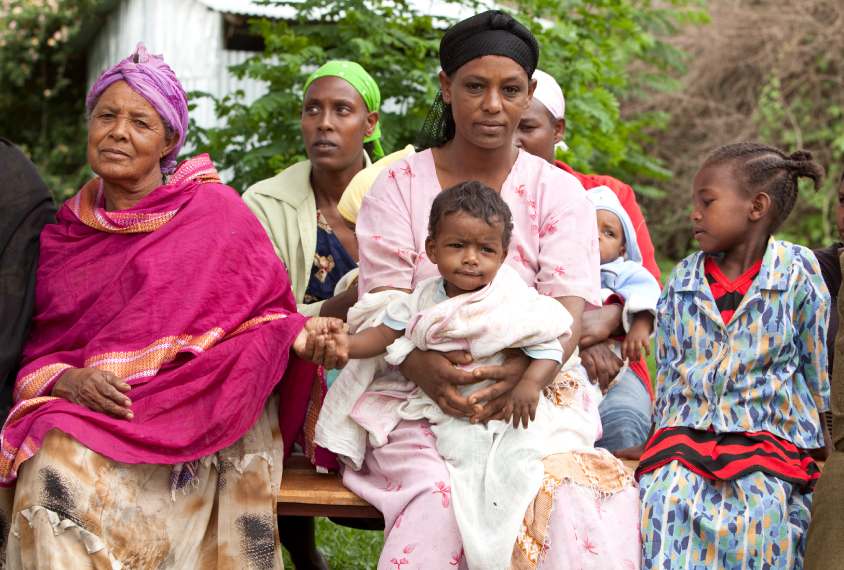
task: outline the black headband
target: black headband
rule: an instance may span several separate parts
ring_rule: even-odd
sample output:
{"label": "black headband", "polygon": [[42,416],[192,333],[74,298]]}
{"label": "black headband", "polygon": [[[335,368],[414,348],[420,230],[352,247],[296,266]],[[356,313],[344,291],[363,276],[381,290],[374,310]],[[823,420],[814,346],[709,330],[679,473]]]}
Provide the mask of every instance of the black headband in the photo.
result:
{"label": "black headband", "polygon": [[528,29],[509,14],[494,9],[466,19],[449,28],[445,33],[440,43],[440,62],[443,70],[448,76],[470,61],[488,55],[496,55],[508,57],[523,67],[530,79],[538,64],[539,48],[536,39]]}

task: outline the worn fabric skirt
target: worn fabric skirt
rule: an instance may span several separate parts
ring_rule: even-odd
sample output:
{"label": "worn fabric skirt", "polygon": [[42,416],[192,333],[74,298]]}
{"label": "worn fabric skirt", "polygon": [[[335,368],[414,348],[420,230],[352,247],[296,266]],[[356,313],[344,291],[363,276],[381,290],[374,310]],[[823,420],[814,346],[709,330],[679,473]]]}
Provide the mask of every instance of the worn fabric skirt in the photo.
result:
{"label": "worn fabric skirt", "polygon": [[178,466],[117,463],[89,449],[59,430],[50,430],[38,452],[23,464],[15,487],[0,489],[0,513],[7,569],[71,569],[150,570],[162,568],[177,570],[217,568],[227,570],[268,569],[283,570],[276,515],[277,496],[282,474],[283,448],[278,419],[278,397],[272,394],[256,424],[234,444],[192,463]]}
{"label": "worn fabric skirt", "polygon": [[641,498],[643,569],[664,568],[741,570],[746,569],[802,569],[805,549],[805,539],[810,520],[812,493],[804,494],[793,485],[759,471],[733,481],[722,481],[700,476],[676,461],[672,462],[644,475],[639,480]]}
{"label": "worn fabric skirt", "polygon": [[[546,457],[542,488],[524,515],[521,528],[515,538],[509,568],[515,570],[638,570],[641,552],[639,537],[639,495],[632,473],[606,452],[587,454],[571,452]],[[364,464],[358,472],[346,466],[343,472],[344,484],[383,513],[385,521],[385,542],[377,570],[469,569],[455,512],[448,465],[438,451],[436,439],[429,422],[401,420],[389,435],[387,444],[377,449],[367,445]],[[578,406],[597,418],[597,403],[589,397],[582,382],[563,382],[554,385],[553,399],[558,407]]]}

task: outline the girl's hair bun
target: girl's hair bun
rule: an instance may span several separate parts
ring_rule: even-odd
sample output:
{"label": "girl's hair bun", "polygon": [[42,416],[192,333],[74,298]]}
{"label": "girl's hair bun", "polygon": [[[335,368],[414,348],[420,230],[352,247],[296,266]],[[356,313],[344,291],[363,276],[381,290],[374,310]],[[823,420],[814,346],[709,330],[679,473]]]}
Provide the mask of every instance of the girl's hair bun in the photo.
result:
{"label": "girl's hair bun", "polygon": [[814,160],[813,154],[809,150],[801,149],[791,154],[788,158],[792,161],[801,162],[810,161]]}

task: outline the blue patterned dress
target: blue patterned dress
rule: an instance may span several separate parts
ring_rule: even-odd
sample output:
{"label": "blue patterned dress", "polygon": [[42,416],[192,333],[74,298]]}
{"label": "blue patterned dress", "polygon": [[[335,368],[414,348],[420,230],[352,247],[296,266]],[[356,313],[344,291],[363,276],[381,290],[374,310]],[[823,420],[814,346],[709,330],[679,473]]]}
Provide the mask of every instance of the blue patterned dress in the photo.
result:
{"label": "blue patterned dress", "polygon": [[[705,253],[699,252],[682,261],[674,270],[658,303],[656,354],[658,374],[654,416],[657,429],[680,426],[720,433],[765,431],[805,449],[823,447],[819,414],[829,408],[829,390],[825,336],[829,315],[829,297],[814,256],[808,249],[771,238],[758,275],[728,323],[723,322],[704,274]],[[811,494],[803,494],[796,486],[758,471],[734,480],[722,481],[698,475],[675,460],[641,476],[643,569],[781,569],[802,568],[806,531],[810,521]]]}
{"label": "blue patterned dress", "polygon": [[310,280],[304,296],[303,303],[308,304],[325,300],[334,296],[335,287],[339,280],[350,271],[358,267],[357,263],[352,258],[332,230],[324,217],[317,207],[316,213],[317,219],[317,243]]}

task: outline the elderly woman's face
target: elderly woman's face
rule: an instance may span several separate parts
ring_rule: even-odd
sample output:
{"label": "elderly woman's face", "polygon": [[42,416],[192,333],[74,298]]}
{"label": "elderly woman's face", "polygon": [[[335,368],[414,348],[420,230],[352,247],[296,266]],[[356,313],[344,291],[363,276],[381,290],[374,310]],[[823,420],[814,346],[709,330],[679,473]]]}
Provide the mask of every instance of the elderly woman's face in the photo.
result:
{"label": "elderly woman's face", "polygon": [[165,137],[164,123],[159,114],[145,98],[136,92],[124,81],[118,81],[106,89],[101,95],[91,115],[88,134],[88,158],[92,170],[106,181],[130,183],[152,176],[161,176],[159,161],[171,151],[178,140],[178,136]]}
{"label": "elderly woman's face", "polygon": [[450,78],[443,72],[439,73],[444,102],[451,104],[457,132],[470,142],[485,148],[497,148],[505,144],[511,144],[513,134],[517,127],[522,113],[529,104],[536,82],[530,81],[524,68],[508,57],[489,55],[471,61],[461,67]]}
{"label": "elderly woman's face", "polygon": [[315,169],[327,171],[336,171],[346,169],[357,160],[361,160],[364,138],[373,134],[378,118],[378,113],[369,111],[364,100],[356,88],[342,78],[326,75],[315,80],[309,85],[304,97],[303,108],[301,112],[301,127],[307,155]]}

